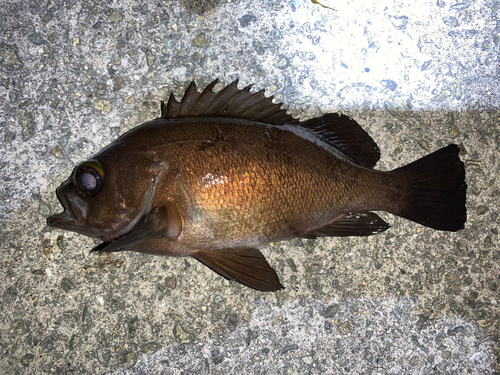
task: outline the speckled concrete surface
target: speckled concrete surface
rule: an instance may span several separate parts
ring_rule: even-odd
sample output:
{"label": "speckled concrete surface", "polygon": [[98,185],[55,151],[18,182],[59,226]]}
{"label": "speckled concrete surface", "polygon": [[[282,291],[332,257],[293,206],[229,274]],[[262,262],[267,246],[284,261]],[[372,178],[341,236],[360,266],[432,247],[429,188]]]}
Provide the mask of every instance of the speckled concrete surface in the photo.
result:
{"label": "speckled concrete surface", "polygon": [[[0,326],[1,374],[150,374],[255,373],[278,374],[321,373],[438,374],[490,374],[500,371],[500,318],[498,228],[500,121],[500,30],[498,1],[320,1],[325,7],[306,0],[268,2],[160,0],[151,4],[128,1],[4,2],[0,8],[0,204],[2,262],[0,292]],[[378,168],[391,170],[450,143],[460,143],[467,176],[469,220],[464,230],[453,234],[435,231],[389,215],[383,216],[393,227],[382,235],[366,238],[301,240],[269,245],[264,252],[287,289],[273,294],[260,293],[226,281],[193,260],[163,258],[130,253],[106,255],[88,254],[95,241],[78,235],[48,228],[44,222],[48,214],[61,211],[54,192],[74,166],[132,127],[159,114],[159,101],[173,91],[180,96],[192,79],[202,88],[216,77],[224,84],[240,78],[240,87],[253,83],[286,104],[293,115],[305,118],[339,110],[354,117],[378,143],[382,153]]]}

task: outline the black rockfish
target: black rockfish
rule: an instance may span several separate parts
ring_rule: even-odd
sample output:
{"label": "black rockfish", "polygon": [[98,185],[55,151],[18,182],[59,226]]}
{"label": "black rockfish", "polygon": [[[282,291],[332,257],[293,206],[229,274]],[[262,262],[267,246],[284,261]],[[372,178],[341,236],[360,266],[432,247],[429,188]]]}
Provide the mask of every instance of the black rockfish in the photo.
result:
{"label": "black rockfish", "polygon": [[292,118],[261,91],[252,94],[249,87],[239,91],[236,81],[217,93],[212,92],[216,81],[199,93],[192,82],[180,103],[171,95],[166,106],[162,101],[161,117],[130,130],[91,158],[77,166],[70,177],[56,191],[65,211],[47,218],[48,225],[98,238],[105,242],[97,248],[109,252],[128,250],[160,255],[193,257],[223,276],[262,291],[275,291],[283,288],[277,276],[258,249],[273,241],[326,236],[367,236],[385,231],[390,226],[372,211],[386,211],[438,230],[455,231],[463,228],[466,220],[466,189],[464,165],[458,157],[459,146],[450,145],[410,164],[386,173],[373,169],[380,156],[378,147],[367,133],[352,119],[340,114],[329,114],[302,122]]}

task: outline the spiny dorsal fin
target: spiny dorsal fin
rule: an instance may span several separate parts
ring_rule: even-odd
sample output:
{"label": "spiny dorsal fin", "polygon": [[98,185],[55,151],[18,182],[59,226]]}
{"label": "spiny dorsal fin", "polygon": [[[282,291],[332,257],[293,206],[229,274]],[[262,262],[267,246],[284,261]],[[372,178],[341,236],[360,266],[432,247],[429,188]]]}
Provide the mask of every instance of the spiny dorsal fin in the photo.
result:
{"label": "spiny dorsal fin", "polygon": [[162,101],[161,108],[161,118],[168,118],[198,116],[215,116],[239,118],[261,122],[273,125],[292,125],[305,128],[320,138],[326,143],[338,150],[349,160],[361,166],[368,168],[374,167],[380,156],[379,149],[372,139],[353,119],[341,114],[332,113],[302,122],[287,114],[285,110],[281,108],[281,103],[273,104],[273,96],[266,98],[263,90],[254,93],[250,93],[251,85],[241,90],[237,87],[238,79],[218,92],[212,90],[219,80],[215,80],[206,87],[200,94],[197,90],[195,85],[192,81],[179,103],[172,93],[166,105]]}
{"label": "spiny dorsal fin", "polygon": [[166,106],[162,101],[161,110],[161,118],[167,118],[197,116],[218,116],[242,118],[273,124],[296,124],[298,121],[286,113],[286,111],[280,108],[282,103],[276,104],[272,102],[273,96],[266,98],[263,90],[254,93],[250,93],[251,85],[241,90],[237,88],[238,79],[218,92],[213,92],[213,88],[219,80],[215,80],[204,89],[201,93],[197,91],[195,83],[191,82],[182,99],[179,103],[171,93]]}

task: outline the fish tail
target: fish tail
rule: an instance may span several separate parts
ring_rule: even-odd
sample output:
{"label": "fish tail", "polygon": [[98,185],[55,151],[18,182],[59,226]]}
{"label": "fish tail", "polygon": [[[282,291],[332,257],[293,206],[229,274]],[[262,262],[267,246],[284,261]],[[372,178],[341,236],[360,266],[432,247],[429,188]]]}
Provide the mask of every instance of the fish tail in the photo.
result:
{"label": "fish tail", "polygon": [[393,171],[404,176],[409,183],[409,193],[396,214],[431,228],[448,231],[456,231],[464,228],[466,220],[466,188],[464,163],[458,157],[459,149],[458,145],[452,144],[403,167]]}

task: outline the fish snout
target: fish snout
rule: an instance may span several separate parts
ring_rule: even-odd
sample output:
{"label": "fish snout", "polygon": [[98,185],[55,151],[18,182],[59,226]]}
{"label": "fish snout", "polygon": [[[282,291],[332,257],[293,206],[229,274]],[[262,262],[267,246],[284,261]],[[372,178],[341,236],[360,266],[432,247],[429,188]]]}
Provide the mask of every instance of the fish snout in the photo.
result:
{"label": "fish snout", "polygon": [[75,227],[84,225],[88,212],[88,204],[81,198],[77,192],[73,192],[74,189],[70,189],[68,181],[57,188],[56,193],[59,201],[64,209],[61,213],[49,216],[47,219],[47,225],[63,229],[75,230]]}

